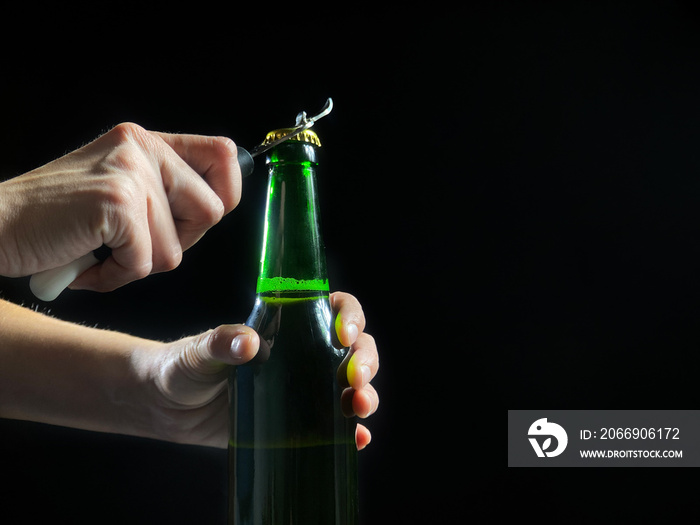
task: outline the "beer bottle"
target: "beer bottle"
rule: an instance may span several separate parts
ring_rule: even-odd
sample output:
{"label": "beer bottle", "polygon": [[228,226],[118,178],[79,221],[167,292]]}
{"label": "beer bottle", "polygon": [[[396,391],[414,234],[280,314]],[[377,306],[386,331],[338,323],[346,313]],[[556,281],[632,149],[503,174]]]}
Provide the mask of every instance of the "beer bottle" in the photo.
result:
{"label": "beer bottle", "polygon": [[[316,178],[319,138],[313,131],[306,130],[268,151],[266,161],[269,176],[262,248],[255,303],[247,324],[257,331],[261,340],[259,353],[252,362],[232,368],[229,381],[230,406],[229,475],[229,523],[240,525],[256,524],[315,525],[353,525],[357,523],[357,457],[354,420],[343,416],[340,403],[342,389],[337,381],[337,371],[347,352],[337,340],[329,300],[329,289],[324,248],[319,227],[319,209]],[[269,133],[265,141],[275,141],[291,130],[281,129]]]}

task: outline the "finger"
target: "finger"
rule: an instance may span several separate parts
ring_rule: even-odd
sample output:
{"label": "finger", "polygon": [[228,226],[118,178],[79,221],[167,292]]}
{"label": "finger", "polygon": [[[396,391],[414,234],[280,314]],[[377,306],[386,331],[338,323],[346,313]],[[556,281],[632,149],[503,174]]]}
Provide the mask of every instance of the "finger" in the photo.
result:
{"label": "finger", "polygon": [[182,339],[171,344],[171,350],[164,355],[158,382],[158,386],[167,398],[181,405],[192,406],[203,406],[219,395],[225,386],[227,373],[227,364],[242,364],[253,358],[257,351],[258,337],[255,331],[243,325],[224,325],[192,337]]}
{"label": "finger", "polygon": [[228,213],[238,205],[241,195],[242,182],[240,169],[237,158],[237,149],[235,143],[226,137],[212,137],[196,135],[157,133],[194,171],[200,175],[219,197],[224,206],[224,212]]}
{"label": "finger", "polygon": [[147,277],[151,273],[152,265],[152,260],[149,253],[146,261],[139,266],[124,265],[119,262],[120,255],[124,252],[114,252],[111,256],[101,263],[90,268],[77,277],[69,286],[70,289],[77,290],[85,289],[100,292],[109,292],[121,287],[131,282]]}
{"label": "finger", "polygon": [[259,349],[260,341],[258,334],[252,328],[238,323],[237,325],[222,325],[210,332],[203,342],[201,357],[202,363],[224,363],[230,365],[241,365],[247,363],[255,357]]}
{"label": "finger", "polygon": [[369,430],[365,426],[358,424],[356,428],[355,437],[356,444],[357,450],[361,450],[365,448],[371,441],[371,434]]}
{"label": "finger", "polygon": [[183,252],[197,242],[207,230],[220,221],[225,212],[224,204],[217,194],[188,163],[168,146],[162,150],[159,160],[159,167],[165,199],[158,203],[171,215],[177,231],[181,248]]}
{"label": "finger", "polygon": [[379,356],[374,338],[370,334],[362,333],[358,337],[338,369],[338,380],[341,386],[350,386],[356,390],[360,390],[371,381],[378,371],[379,367]]}
{"label": "finger", "polygon": [[176,353],[180,368],[186,369],[185,377],[189,379],[198,379],[205,382],[209,381],[213,375],[217,375],[229,365],[239,365],[250,361],[257,353],[259,342],[258,334],[252,329],[244,325],[223,325],[198,335],[180,340],[173,344],[181,346],[181,350]]}
{"label": "finger", "polygon": [[371,385],[367,385],[361,390],[357,391],[351,388],[346,388],[341,395],[341,407],[343,414],[347,417],[357,416],[364,419],[370,416],[376,412],[379,406],[379,396],[375,389]]}
{"label": "finger", "polygon": [[89,269],[71,284],[71,289],[87,288],[99,291],[110,291],[154,273],[172,270],[178,266],[182,259],[182,250],[178,233],[167,203],[162,187],[153,189],[150,198],[144,198],[145,204],[138,205],[139,200],[134,200],[131,209],[131,221],[120,221],[123,226],[114,237],[104,239],[105,244],[111,248],[111,255],[101,264]]}
{"label": "finger", "polygon": [[339,340],[342,345],[348,347],[354,343],[360,333],[362,333],[365,327],[365,316],[359,301],[353,296],[349,294],[341,292],[336,292],[330,295],[330,302],[332,310],[336,313],[335,328],[336,333]]}
{"label": "finger", "polygon": [[127,223],[122,223],[123,227],[113,236],[104,240],[112,250],[111,255],[101,264],[91,267],[76,278],[70,286],[71,289],[86,289],[103,292],[111,291],[133,281],[144,278],[151,273],[153,266],[153,251],[147,211],[142,211],[146,206],[139,207],[134,205],[132,209],[132,220]]}
{"label": "finger", "polygon": [[110,228],[103,233],[103,242],[112,249],[112,256],[102,264],[87,271],[72,284],[71,288],[86,288],[101,291],[109,291],[155,272],[170,270],[179,265],[183,251],[191,246],[214,224],[223,216],[223,204],[214,192],[202,179],[160,136],[133,125],[120,127],[122,142],[118,143],[114,152],[123,152],[112,162],[123,169],[128,166],[131,177],[115,177],[110,192]]}
{"label": "finger", "polygon": [[147,200],[149,233],[151,237],[152,259],[152,266],[151,273],[157,273],[171,270],[177,267],[182,259],[183,248],[181,235],[174,220],[165,190],[160,184],[153,191],[152,197]]}

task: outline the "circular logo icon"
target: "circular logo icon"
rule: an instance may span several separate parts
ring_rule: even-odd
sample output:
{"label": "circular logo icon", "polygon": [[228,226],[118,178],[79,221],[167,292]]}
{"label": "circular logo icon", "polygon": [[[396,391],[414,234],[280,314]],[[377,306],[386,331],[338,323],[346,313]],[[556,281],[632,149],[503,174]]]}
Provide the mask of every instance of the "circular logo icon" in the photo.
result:
{"label": "circular logo icon", "polygon": [[542,418],[535,421],[530,427],[528,431],[528,437],[530,442],[538,457],[555,457],[561,454],[565,449],[568,443],[568,437],[566,431],[559,425],[552,422],[548,422],[546,418]]}

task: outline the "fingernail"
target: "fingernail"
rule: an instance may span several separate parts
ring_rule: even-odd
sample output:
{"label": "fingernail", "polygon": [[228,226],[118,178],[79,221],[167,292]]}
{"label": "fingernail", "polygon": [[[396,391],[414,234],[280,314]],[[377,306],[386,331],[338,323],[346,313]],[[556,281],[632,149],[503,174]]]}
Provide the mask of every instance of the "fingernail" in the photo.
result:
{"label": "fingernail", "polygon": [[236,336],[233,340],[231,344],[231,357],[235,360],[242,360],[242,348],[245,343],[244,339],[250,337],[245,334],[241,334]]}
{"label": "fingernail", "polygon": [[[359,369],[361,378],[361,385],[356,385],[358,388],[367,384],[368,384],[371,378],[371,371],[369,366],[362,364]],[[354,385],[353,379],[355,375],[356,365],[356,360],[353,358],[351,358],[348,364],[347,369],[347,378],[350,385]]]}
{"label": "fingernail", "polygon": [[349,344],[353,344],[354,343],[358,336],[358,327],[354,324],[350,323],[347,327],[347,332],[349,340]]}
{"label": "fingernail", "polygon": [[369,367],[365,365],[362,365],[360,370],[361,370],[362,383],[363,385],[368,384],[371,378],[371,371]]}

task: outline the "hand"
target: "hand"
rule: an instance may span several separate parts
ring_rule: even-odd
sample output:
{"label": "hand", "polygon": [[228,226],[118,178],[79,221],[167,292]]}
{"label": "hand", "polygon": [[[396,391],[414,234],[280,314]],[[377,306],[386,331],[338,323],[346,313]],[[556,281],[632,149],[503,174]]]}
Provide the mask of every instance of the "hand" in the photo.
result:
{"label": "hand", "polygon": [[[379,399],[377,392],[369,382],[377,373],[379,365],[376,344],[373,337],[364,332],[365,324],[365,318],[359,302],[351,295],[344,293],[336,292],[330,296],[331,309],[336,313],[335,329],[341,344],[351,349],[338,370],[338,380],[345,389],[341,399],[344,413],[347,417],[354,415],[365,418],[374,413],[378,407]],[[371,434],[365,426],[357,424],[356,441],[359,450],[363,449],[371,440]]]}
{"label": "hand", "polygon": [[205,232],[238,204],[241,192],[241,179],[235,143],[225,138],[150,132],[134,124],[126,123],[117,126],[91,143],[42,167],[0,184],[0,207],[4,210],[0,222],[0,274],[14,277],[32,274],[69,263],[105,244],[113,249],[111,256],[76,279],[71,287],[108,291],[156,272],[171,270],[180,264],[183,251],[193,245]]}
{"label": "hand", "polygon": [[[227,365],[242,365],[256,356],[260,341],[257,333],[245,325],[225,325],[199,335],[156,347],[150,346],[134,353],[132,358],[148,389],[146,399],[141,399],[140,404],[149,407],[149,421],[143,424],[151,427],[159,438],[177,442],[222,447],[226,447],[228,439],[228,420]],[[331,295],[331,306],[338,319],[335,326],[340,340],[351,349],[341,368],[340,379],[345,388],[341,399],[347,415],[355,414],[364,419],[376,411],[379,401],[377,393],[369,383],[378,370],[378,352],[373,338],[364,332],[365,319],[359,302],[349,294],[335,293]],[[364,425],[357,425],[356,440],[358,449],[364,448],[372,438],[369,431]]]}

